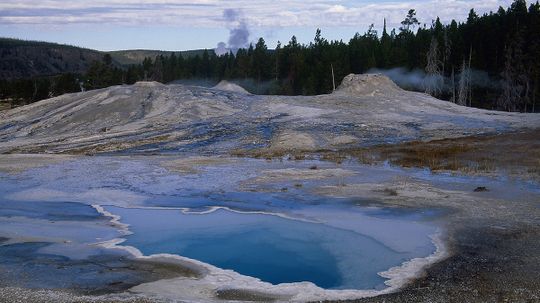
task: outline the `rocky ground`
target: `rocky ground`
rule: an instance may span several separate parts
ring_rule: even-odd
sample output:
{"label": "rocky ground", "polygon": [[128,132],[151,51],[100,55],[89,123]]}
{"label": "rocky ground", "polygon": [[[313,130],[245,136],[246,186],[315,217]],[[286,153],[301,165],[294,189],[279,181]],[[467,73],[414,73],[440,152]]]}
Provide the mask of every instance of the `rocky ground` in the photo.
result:
{"label": "rocky ground", "polygon": [[[426,186],[412,184],[405,181],[392,186],[388,184],[380,186],[382,192],[386,192],[390,197],[383,200],[385,204],[404,206],[434,205],[452,210],[445,218],[447,229],[447,240],[451,253],[450,257],[428,268],[424,276],[414,281],[400,291],[392,294],[358,300],[353,302],[540,302],[540,245],[540,198],[538,193],[501,195],[507,189],[484,187],[470,188],[471,193],[462,193],[442,191]],[[492,164],[482,169],[464,169],[459,165],[454,168],[445,167],[444,172],[462,175],[487,175],[493,177],[511,177],[538,181],[537,167],[540,160],[535,147],[540,137],[537,132],[523,134],[478,138],[470,138],[445,141],[443,144],[429,142],[422,144],[414,143],[415,148],[411,150],[397,146],[387,147],[393,151],[399,150],[399,156],[393,153],[390,158],[398,164],[405,159],[417,159],[417,149],[434,149],[434,145],[444,150],[448,146],[473,145],[481,151],[477,153],[466,152],[454,154],[438,155],[436,163],[455,161],[469,161],[474,168],[479,157]],[[342,195],[365,196],[365,192],[371,190],[364,187],[346,186],[340,189],[323,189],[335,193],[340,191]],[[526,155],[521,154],[518,147],[523,144],[530,146]],[[412,199],[403,198],[403,192],[416,193],[416,197]],[[380,148],[374,148],[373,155],[380,157]],[[416,166],[422,167],[422,161],[411,161]],[[482,151],[496,152],[491,158]],[[430,167],[429,162],[424,162],[423,167]],[[386,146],[382,152],[388,157]],[[523,163],[535,163],[530,165]]]}
{"label": "rocky ground", "polygon": [[401,291],[388,295],[384,295],[374,298],[356,300],[353,302],[540,302],[540,296],[539,269],[540,259],[538,255],[540,235],[540,230],[537,223],[533,225],[521,225],[517,222],[481,220],[481,221],[454,222],[461,225],[452,234],[453,256],[429,268],[424,277],[415,281]]}
{"label": "rocky ground", "polygon": [[[445,240],[449,249],[449,257],[426,269],[425,274],[395,293],[355,300],[355,302],[540,302],[540,194],[537,189],[540,178],[540,119],[539,115],[496,112],[461,107],[420,93],[404,92],[384,76],[351,76],[345,79],[339,90],[329,95],[305,97],[259,96],[247,94],[227,83],[213,89],[153,83],[142,83],[62,96],[0,113],[0,171],[13,173],[86,154],[107,153],[151,155],[173,153],[199,156],[183,160],[163,161],[163,167],[173,172],[192,173],[201,165],[219,165],[233,160],[235,156],[298,160],[316,158],[339,164],[338,168],[285,169],[265,172],[244,185],[250,190],[262,191],[283,190],[282,180],[290,181],[289,187],[302,186],[307,180],[320,179],[340,180],[349,177],[347,162],[354,161],[376,166],[387,165],[409,168],[423,168],[442,175],[486,177],[486,183],[463,188],[445,181],[424,182],[416,178],[401,175],[390,181],[328,184],[306,189],[323,196],[367,198],[378,205],[407,208],[430,207],[444,209],[446,213],[440,220],[445,229]],[[159,298],[126,293],[104,296],[89,296],[66,290],[36,292],[20,288],[4,287],[0,289],[0,302],[160,302]],[[259,293],[238,289],[222,291],[215,296],[224,300],[271,301],[278,298]],[[520,189],[501,186],[507,178],[534,185]],[[155,274],[170,278],[171,272],[145,268]],[[25,156],[24,153],[38,153],[40,156]],[[45,153],[66,154],[52,156]]]}
{"label": "rocky ground", "polygon": [[11,110],[0,112],[0,153],[84,153],[91,154],[99,152],[178,152],[215,154],[243,153],[257,151],[276,152],[330,150],[415,140],[434,140],[482,134],[493,134],[527,128],[532,129],[540,127],[538,115],[497,112],[462,107],[419,93],[403,91],[387,78],[379,75],[349,75],[335,93],[321,96],[258,96],[243,93],[232,84],[220,84],[226,90],[178,85],[166,85],[150,82],[141,82],[131,86],[119,86],[81,93],[69,94]]}

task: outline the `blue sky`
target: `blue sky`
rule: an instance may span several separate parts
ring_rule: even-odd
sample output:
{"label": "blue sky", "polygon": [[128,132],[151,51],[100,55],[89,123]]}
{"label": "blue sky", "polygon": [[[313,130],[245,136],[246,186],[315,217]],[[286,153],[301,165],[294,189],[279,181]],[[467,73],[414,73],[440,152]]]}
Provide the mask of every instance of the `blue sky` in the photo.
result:
{"label": "blue sky", "polygon": [[[373,22],[376,28],[381,29],[385,17],[389,27],[397,27],[410,8],[417,9],[419,21],[428,24],[438,15],[444,23],[452,19],[464,20],[472,7],[480,13],[498,10],[499,6],[508,7],[513,0],[411,0],[407,1],[339,0],[269,0],[265,1],[247,0],[201,0],[195,1],[173,0],[116,0],[104,1],[70,0],[5,0],[0,3],[0,36],[64,43],[101,50],[142,49],[181,50],[216,47],[218,42],[228,42],[230,30],[241,27],[248,30],[247,42],[251,42],[262,36],[270,47],[274,47],[279,40],[286,44],[294,34],[300,42],[310,42],[313,38],[316,28],[322,28],[323,36],[329,39],[342,39],[347,42],[357,31],[363,33]],[[234,10],[236,17],[232,20],[225,17],[225,10]]]}

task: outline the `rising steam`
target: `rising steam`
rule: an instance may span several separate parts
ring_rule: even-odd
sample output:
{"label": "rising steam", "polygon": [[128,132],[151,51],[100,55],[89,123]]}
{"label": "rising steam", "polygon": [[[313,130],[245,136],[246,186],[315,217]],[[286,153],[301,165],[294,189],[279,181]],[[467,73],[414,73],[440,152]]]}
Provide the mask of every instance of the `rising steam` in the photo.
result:
{"label": "rising steam", "polygon": [[[431,86],[431,87],[438,86],[437,88],[441,91],[447,93],[451,91],[452,87],[451,88],[452,79],[449,77],[435,77],[427,74],[423,71],[418,69],[413,70],[409,70],[405,68],[394,68],[392,69],[372,69],[367,72],[370,73],[379,73],[387,76],[402,88],[409,90],[421,91],[425,91],[426,87]],[[473,69],[469,71],[471,79],[471,86],[482,88],[489,88],[493,89],[498,87],[499,81],[490,78],[487,72]],[[461,76],[460,72],[455,74],[455,82],[457,82]]]}
{"label": "rising steam", "polygon": [[228,44],[224,42],[219,42],[215,50],[216,55],[220,56],[225,54],[231,51],[236,52],[239,48],[243,48],[247,46],[249,39],[250,34],[247,23],[245,19],[242,14],[241,10],[237,9],[225,9],[223,12],[223,17],[227,25],[229,32]]}

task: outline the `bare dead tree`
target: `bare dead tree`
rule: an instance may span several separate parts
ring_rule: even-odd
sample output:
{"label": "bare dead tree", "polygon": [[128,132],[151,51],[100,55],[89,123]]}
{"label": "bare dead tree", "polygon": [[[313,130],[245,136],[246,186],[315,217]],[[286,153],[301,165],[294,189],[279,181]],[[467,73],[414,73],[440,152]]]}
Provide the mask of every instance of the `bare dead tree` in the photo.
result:
{"label": "bare dead tree", "polygon": [[520,82],[522,83],[524,87],[523,92],[524,90],[523,100],[522,105],[523,103],[523,112],[527,112],[527,107],[529,103],[530,95],[530,82],[528,76],[525,74],[521,74],[519,78],[520,78]]}
{"label": "bare dead tree", "polygon": [[470,86],[469,88],[470,78],[470,71],[467,65],[466,60],[463,60],[458,85],[457,104],[465,106],[467,105],[467,101],[469,96],[469,92]]}
{"label": "bare dead tree", "polygon": [[446,64],[447,63],[451,56],[451,50],[452,46],[451,41],[448,36],[448,31],[445,27],[444,32],[443,38],[444,40],[444,44],[443,61],[442,72],[443,76],[445,76]]}
{"label": "bare dead tree", "polygon": [[472,46],[470,50],[468,62],[464,58],[460,71],[457,94],[457,104],[465,106],[472,106],[472,70],[471,66],[472,56]]}
{"label": "bare dead tree", "polygon": [[38,89],[37,85],[37,81],[38,80],[34,79],[33,84],[33,91],[32,100],[35,101],[36,101],[36,98]]}
{"label": "bare dead tree", "polygon": [[425,93],[436,96],[441,94],[442,90],[443,82],[443,78],[441,70],[442,63],[439,58],[440,57],[438,43],[436,38],[432,37],[429,50],[427,54],[427,62],[426,69],[427,76],[425,82]]}
{"label": "bare dead tree", "polygon": [[279,63],[281,52],[281,43],[282,42],[278,41],[277,46],[275,50],[275,81],[278,81],[279,79],[279,75],[280,71],[279,67]]}
{"label": "bare dead tree", "polygon": [[536,97],[538,93],[538,88],[539,84],[538,82],[538,78],[535,78],[534,84],[533,84],[532,101],[532,108],[531,112],[534,113],[535,113]]}
{"label": "bare dead tree", "polygon": [[333,91],[337,90],[336,89],[335,78],[333,64],[331,64],[332,81],[333,85]]}
{"label": "bare dead tree", "polygon": [[456,98],[456,94],[455,77],[455,71],[453,65],[452,68],[451,79],[452,83],[451,85],[452,93],[451,102],[455,103],[457,102]]}
{"label": "bare dead tree", "polygon": [[468,83],[468,87],[469,97],[468,95],[469,103],[469,107],[472,107],[472,71],[471,67],[472,59],[472,45],[471,45],[469,54],[468,71],[468,79],[467,77]]}

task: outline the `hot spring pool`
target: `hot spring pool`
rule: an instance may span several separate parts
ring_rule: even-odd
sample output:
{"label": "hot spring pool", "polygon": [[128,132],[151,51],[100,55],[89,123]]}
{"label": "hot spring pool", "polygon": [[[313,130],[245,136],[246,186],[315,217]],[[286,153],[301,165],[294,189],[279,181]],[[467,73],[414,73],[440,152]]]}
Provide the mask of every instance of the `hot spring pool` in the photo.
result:
{"label": "hot spring pool", "polygon": [[[67,274],[43,269],[40,263],[26,262],[46,255],[55,261],[47,265],[56,268],[70,260],[88,269],[88,275],[81,275],[78,267],[70,267],[71,277],[77,277],[82,283],[106,284],[121,280],[94,269],[95,263],[89,258],[98,258],[112,251],[95,244],[106,242],[121,236],[127,239],[121,245],[134,246],[145,255],[168,253],[190,258],[274,284],[309,281],[324,289],[383,289],[385,280],[379,273],[418,257],[425,257],[436,251],[430,237],[438,229],[431,219],[438,215],[429,209],[380,208],[360,199],[333,198],[312,193],[313,188],[336,184],[336,178],[304,180],[301,187],[293,186],[291,180],[278,180],[262,185],[252,179],[264,172],[291,166],[306,169],[315,163],[320,170],[333,168],[333,164],[318,162],[269,162],[262,160],[236,160],[232,163],[202,168],[197,173],[174,174],[151,161],[136,159],[97,157],[77,160],[35,169],[16,176],[0,174],[0,239],[38,239],[44,246],[30,245],[33,251],[23,252],[25,244],[0,258],[28,276],[35,277],[36,287],[48,287],[50,281],[62,281],[54,276]],[[112,214],[119,216],[133,234],[125,236],[91,205],[99,205]],[[372,182],[392,175],[378,175],[371,171],[349,177],[345,182]],[[211,212],[204,212],[211,206],[223,207]],[[193,210],[189,213],[182,213],[181,208]],[[190,280],[179,284],[189,287]],[[256,211],[240,212],[228,209]]]}
{"label": "hot spring pool", "polygon": [[[162,209],[128,209],[116,207],[106,207],[106,210],[121,217],[121,222],[126,223],[133,234],[126,236],[126,241],[122,245],[133,246],[146,255],[161,253],[171,253],[194,259],[225,269],[230,269],[247,276],[251,276],[273,284],[308,281],[326,289],[383,289],[385,280],[378,273],[398,265],[411,258],[429,255],[435,249],[430,241],[412,251],[397,251],[374,238],[349,230],[338,228],[325,224],[286,218],[275,215],[255,213],[241,213],[219,208],[211,213],[184,213],[180,210]],[[432,229],[421,229],[427,234],[413,235],[427,238]]]}

